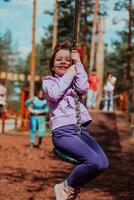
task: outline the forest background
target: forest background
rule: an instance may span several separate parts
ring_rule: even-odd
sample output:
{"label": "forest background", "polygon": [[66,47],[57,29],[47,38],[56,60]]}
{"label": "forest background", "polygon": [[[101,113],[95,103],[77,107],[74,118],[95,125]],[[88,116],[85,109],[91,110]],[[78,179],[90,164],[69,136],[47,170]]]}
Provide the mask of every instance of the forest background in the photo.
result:
{"label": "forest background", "polygon": [[[126,25],[124,30],[118,32],[118,39],[112,40],[112,49],[110,52],[107,47],[107,43],[105,43],[104,50],[105,54],[104,59],[104,74],[103,78],[105,79],[105,75],[108,71],[112,71],[117,78],[116,94],[119,94],[124,91],[127,91],[129,95],[129,101],[128,110],[130,111],[134,110],[134,55],[134,8],[133,4],[131,0],[124,0],[116,1],[114,5],[114,10],[119,13],[123,9],[128,11],[129,19],[124,21]],[[27,56],[25,60],[21,58],[18,52],[14,51],[12,47],[12,34],[9,29],[4,34],[0,33],[0,71],[12,72],[20,74],[21,73],[28,75],[30,72],[31,52]],[[79,43],[82,49],[83,55],[87,55],[87,62],[85,65],[88,74],[89,71],[89,62],[90,58],[89,56],[91,40],[93,19],[94,5],[94,0],[81,0],[81,9],[80,26]],[[53,23],[47,27],[47,31],[44,31],[44,35],[41,39],[39,43],[36,43],[36,73],[42,77],[49,74],[49,62],[51,55],[52,51],[53,29]],[[67,40],[72,41],[73,14],[74,12],[74,1],[70,0],[64,1],[58,1],[58,32],[57,41],[59,42]],[[20,104],[20,91],[25,88],[29,88],[29,81],[13,81],[5,80],[7,89],[8,87],[8,101],[13,107],[16,112],[19,108]],[[100,6],[99,15],[106,17],[110,14],[105,4],[105,0],[100,0]],[[41,78],[36,84],[36,89],[40,88],[41,82]],[[119,24],[121,22],[113,18],[113,23]],[[47,11],[47,15],[53,16],[54,12]],[[7,3],[11,0],[6,0]],[[130,2],[132,7],[130,8]],[[122,18],[123,21],[123,15]]]}

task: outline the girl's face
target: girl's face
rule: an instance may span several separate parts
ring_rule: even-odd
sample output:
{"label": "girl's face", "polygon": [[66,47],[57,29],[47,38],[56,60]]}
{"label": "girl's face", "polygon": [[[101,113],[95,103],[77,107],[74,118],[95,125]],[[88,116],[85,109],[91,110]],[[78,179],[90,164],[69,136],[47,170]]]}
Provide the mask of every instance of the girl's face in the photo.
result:
{"label": "girl's face", "polygon": [[112,77],[112,74],[109,74],[107,80],[110,81]]}
{"label": "girl's face", "polygon": [[43,98],[44,97],[44,93],[43,90],[39,90],[38,95],[39,98]]}
{"label": "girl's face", "polygon": [[67,70],[70,66],[71,62],[71,55],[70,51],[65,49],[62,49],[60,50],[56,53],[54,61],[54,65],[52,69],[54,72],[55,73],[60,76],[63,76]]}

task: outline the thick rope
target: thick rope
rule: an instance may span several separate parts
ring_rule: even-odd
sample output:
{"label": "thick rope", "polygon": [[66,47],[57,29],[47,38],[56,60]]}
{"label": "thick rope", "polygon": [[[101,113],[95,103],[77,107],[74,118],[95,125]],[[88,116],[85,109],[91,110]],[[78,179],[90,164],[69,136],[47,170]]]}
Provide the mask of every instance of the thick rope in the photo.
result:
{"label": "thick rope", "polygon": [[[76,87],[75,80],[75,78],[73,82],[72,86],[73,84],[74,94],[74,100],[75,106],[76,118],[77,130],[77,134],[80,138],[81,136],[81,120],[80,105],[80,101],[78,93]],[[72,47],[72,50],[76,49],[77,37],[77,30],[78,18],[79,6],[79,2],[80,4],[79,0],[75,0],[75,9],[74,16],[73,31]]]}
{"label": "thick rope", "polygon": [[73,82],[74,96],[74,100],[75,108],[76,118],[77,130],[77,134],[80,138],[81,136],[81,131],[82,133],[81,126],[81,118],[80,105],[80,101],[78,93],[76,89],[75,79]]}

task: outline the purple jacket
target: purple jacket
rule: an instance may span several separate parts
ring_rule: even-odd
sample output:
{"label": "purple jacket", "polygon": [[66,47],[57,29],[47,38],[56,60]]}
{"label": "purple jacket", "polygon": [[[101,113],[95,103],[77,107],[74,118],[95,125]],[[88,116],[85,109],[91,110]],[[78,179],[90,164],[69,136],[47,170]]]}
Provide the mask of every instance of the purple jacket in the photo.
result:
{"label": "purple jacket", "polygon": [[[46,76],[43,81],[43,90],[45,91],[45,95],[48,102],[49,109],[51,114],[51,122],[52,130],[53,130],[59,127],[72,124],[76,124],[76,117],[74,99],[73,94],[74,96],[74,91],[72,87],[72,82],[75,76],[70,73],[71,72],[67,72],[62,76],[58,76],[57,73],[54,77],[52,76]],[[88,87],[87,75],[82,64],[76,64],[76,69],[77,73],[75,77],[76,79],[76,83],[77,91],[79,92],[80,96],[80,102],[81,120],[82,124],[92,120],[90,115],[89,115],[88,111],[82,102],[82,95],[87,92],[89,85]]]}

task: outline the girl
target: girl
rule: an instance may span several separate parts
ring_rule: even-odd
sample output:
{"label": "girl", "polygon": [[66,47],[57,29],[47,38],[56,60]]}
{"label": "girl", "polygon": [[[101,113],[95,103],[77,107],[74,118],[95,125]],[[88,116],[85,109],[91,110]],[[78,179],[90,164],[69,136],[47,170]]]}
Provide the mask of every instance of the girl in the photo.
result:
{"label": "girl", "polygon": [[37,96],[33,96],[35,97],[29,99],[25,102],[25,106],[29,108],[28,109],[30,113],[30,147],[32,148],[34,145],[35,139],[35,135],[38,130],[38,143],[37,147],[39,147],[41,146],[43,137],[46,131],[46,118],[45,116],[48,111],[47,102],[44,98],[44,94],[43,90],[39,90]]}
{"label": "girl", "polygon": [[[48,76],[44,78],[43,83],[43,87],[48,103],[51,114],[52,138],[54,146],[62,151],[72,155],[76,159],[80,162],[73,170],[68,176],[64,182],[55,185],[54,187],[56,198],[56,200],[72,200],[76,198],[79,192],[79,188],[92,179],[99,175],[102,171],[108,167],[108,161],[106,156],[102,149],[90,135],[86,127],[86,126],[91,120],[91,118],[82,102],[82,96],[88,89],[88,84],[87,75],[81,62],[80,56],[76,50],[71,51],[71,48],[65,43],[56,46],[54,52],[50,61],[50,69],[52,73],[52,76]],[[74,99],[74,90],[72,86],[74,79],[79,96],[80,100],[81,121],[82,127],[81,125],[82,133],[80,138],[77,133],[76,117]],[[71,64],[73,60],[73,64]]]}

